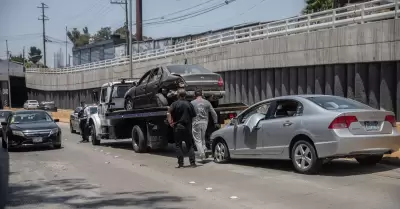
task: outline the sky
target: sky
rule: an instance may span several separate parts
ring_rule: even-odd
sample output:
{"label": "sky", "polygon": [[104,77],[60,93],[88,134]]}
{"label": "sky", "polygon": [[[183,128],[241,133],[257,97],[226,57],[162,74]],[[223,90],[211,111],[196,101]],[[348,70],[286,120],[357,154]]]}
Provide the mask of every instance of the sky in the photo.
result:
{"label": "sky", "polygon": [[[42,27],[42,21],[38,20],[41,14],[41,9],[37,8],[43,1],[49,8],[45,10],[45,14],[49,19],[46,23],[46,35],[63,42],[66,38],[65,26],[70,29],[75,27],[81,30],[86,25],[92,35],[102,27],[110,27],[114,30],[124,25],[125,17],[125,12],[123,5],[111,4],[109,0],[0,0],[0,59],[6,59],[6,40],[8,40],[9,51],[14,55],[21,54],[24,46],[26,54],[30,46],[35,46],[41,49],[43,54]],[[249,22],[255,22],[277,20],[299,15],[304,6],[304,0],[237,0],[227,5],[202,15],[179,22],[159,25],[151,25],[143,27],[143,35],[155,38],[178,36],[203,32]],[[210,5],[225,2],[222,0],[143,0],[143,20],[158,17],[188,8],[204,2],[211,1],[193,10],[204,8]],[[61,49],[65,57],[65,43],[46,43],[47,65],[53,66],[53,54]],[[67,50],[72,56],[72,44],[68,44]],[[133,0],[133,10],[135,13],[135,0]],[[133,14],[133,22],[135,22],[135,14]],[[183,12],[176,15],[182,15],[187,13]],[[135,34],[135,25],[133,29]]]}

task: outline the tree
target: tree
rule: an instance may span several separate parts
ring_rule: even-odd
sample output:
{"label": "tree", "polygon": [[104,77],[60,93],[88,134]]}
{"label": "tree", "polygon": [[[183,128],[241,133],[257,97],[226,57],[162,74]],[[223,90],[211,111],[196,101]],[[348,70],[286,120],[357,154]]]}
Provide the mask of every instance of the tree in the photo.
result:
{"label": "tree", "polygon": [[119,28],[113,33],[116,34],[121,35],[119,36],[123,39],[126,39],[127,35],[126,36],[127,31],[128,31],[126,26],[123,26]]}
{"label": "tree", "polygon": [[315,12],[323,11],[326,10],[331,9],[333,8],[334,0],[307,0],[305,1],[306,5],[302,12],[304,14],[309,14]]}
{"label": "tree", "polygon": [[69,31],[68,30],[67,35],[70,40],[74,45],[74,47],[84,46],[85,45],[89,43],[90,35],[87,27],[84,27],[82,30],[83,33],[80,32],[77,28],[73,28],[72,31]]}
{"label": "tree", "polygon": [[112,31],[111,32],[111,27],[102,27],[93,37],[95,42],[107,40],[111,39]]}
{"label": "tree", "polygon": [[41,58],[42,58],[41,51],[40,49],[34,46],[30,47],[30,50],[28,54],[29,56],[28,60],[35,64],[38,63]]}

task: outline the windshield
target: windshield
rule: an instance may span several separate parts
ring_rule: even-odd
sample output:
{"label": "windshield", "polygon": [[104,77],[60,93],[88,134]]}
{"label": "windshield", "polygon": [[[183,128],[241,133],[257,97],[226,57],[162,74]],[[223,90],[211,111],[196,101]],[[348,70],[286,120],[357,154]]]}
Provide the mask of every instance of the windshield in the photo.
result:
{"label": "windshield", "polygon": [[11,123],[17,124],[22,123],[28,123],[45,122],[49,122],[53,121],[49,114],[48,114],[45,112],[24,112],[22,113],[17,113],[14,115],[13,115],[11,119]]}
{"label": "windshield", "polygon": [[172,66],[167,66],[167,68],[170,72],[171,73],[182,75],[191,74],[199,74],[208,73],[212,73],[211,71],[203,67],[196,65],[170,65]]}
{"label": "windshield", "polygon": [[91,107],[90,110],[90,114],[96,114],[97,112],[97,107]]}
{"label": "windshield", "polygon": [[357,101],[345,98],[332,96],[320,96],[318,97],[308,97],[307,99],[324,108],[325,109],[329,110],[346,109],[373,109],[372,107],[368,106]]}
{"label": "windshield", "polygon": [[114,86],[112,94],[112,98],[124,98],[125,93],[130,89],[130,86],[122,85],[117,85],[115,86]]}

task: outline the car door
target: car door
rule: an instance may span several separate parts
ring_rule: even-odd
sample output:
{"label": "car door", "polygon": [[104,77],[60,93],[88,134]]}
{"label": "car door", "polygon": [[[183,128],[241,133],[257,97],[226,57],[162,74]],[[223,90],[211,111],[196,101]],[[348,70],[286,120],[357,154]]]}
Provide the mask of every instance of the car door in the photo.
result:
{"label": "car door", "polygon": [[146,86],[149,78],[151,74],[151,71],[149,71],[145,73],[139,81],[137,86],[135,88],[135,95],[133,99],[135,109],[136,108],[142,108],[146,103]]}
{"label": "car door", "polygon": [[266,102],[252,107],[239,116],[238,115],[237,123],[234,128],[234,149],[231,153],[235,155],[242,158],[251,157],[262,157],[263,152],[262,151],[263,145],[263,141],[261,137],[258,137],[258,130],[254,129],[252,131],[249,123],[252,118],[255,114],[260,113],[260,108],[265,108],[263,107],[270,104]]}
{"label": "car door", "polygon": [[78,118],[78,114],[81,109],[81,107],[77,107],[71,115],[71,123],[73,127],[74,130],[77,130],[78,127],[77,122]]}
{"label": "car door", "polygon": [[275,100],[271,106],[271,114],[268,114],[267,118],[259,123],[258,127],[260,131],[260,137],[262,137],[264,146],[263,151],[266,156],[277,155],[281,155],[286,147],[287,149],[291,140],[294,136],[294,132],[297,130],[300,125],[301,121],[301,116],[303,112],[303,105],[299,101],[292,99]]}
{"label": "car door", "polygon": [[162,77],[162,68],[157,68],[153,69],[149,78],[148,82],[146,86],[146,107],[151,107],[155,105],[157,101],[156,100],[155,96],[158,92],[160,84],[160,80]]}
{"label": "car door", "polygon": [[105,86],[101,88],[100,97],[100,102],[98,106],[98,107],[99,116],[104,116],[107,111],[108,107],[107,104],[109,101],[109,96],[111,91],[111,87],[107,86]]}

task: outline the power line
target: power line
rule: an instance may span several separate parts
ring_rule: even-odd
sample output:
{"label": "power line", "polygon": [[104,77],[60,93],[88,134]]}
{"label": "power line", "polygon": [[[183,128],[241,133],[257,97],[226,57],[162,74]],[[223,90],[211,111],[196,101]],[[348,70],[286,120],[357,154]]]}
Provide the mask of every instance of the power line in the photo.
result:
{"label": "power line", "polygon": [[195,5],[191,7],[190,7],[177,11],[167,14],[157,17],[151,18],[143,21],[147,21],[159,19],[163,19],[167,16],[169,16],[183,12],[185,12],[192,9],[203,5],[216,0],[208,0],[208,1]]}
{"label": "power line", "polygon": [[[227,0],[222,3],[215,4],[206,8],[203,8],[190,13],[175,17],[158,21],[154,21],[146,23],[144,23],[144,26],[153,25],[165,24],[170,23],[182,21],[188,19],[205,14],[212,11],[227,5],[237,0]],[[147,19],[146,21],[151,20],[149,19]],[[157,18],[153,18],[151,19],[156,19]]]}
{"label": "power line", "polygon": [[177,22],[192,18],[197,16],[202,15],[217,9],[227,5],[230,3],[235,1],[236,0],[232,0],[228,1],[225,1],[225,3],[223,3],[216,5],[203,9],[191,13],[176,17],[167,19],[160,21],[155,21],[147,23],[145,23],[146,25],[163,24]]}
{"label": "power line", "polygon": [[[102,0],[98,0],[93,4],[92,4],[88,7],[83,10],[82,11],[82,12],[68,19],[71,21],[69,21],[70,23],[75,21],[76,20],[80,19],[78,18],[85,14],[87,15],[88,14],[92,11],[99,5]],[[103,5],[104,7],[104,4]]]}
{"label": "power line", "polygon": [[[239,14],[236,14],[228,18],[224,19],[221,20],[217,22],[213,22],[212,24],[214,25],[219,23],[224,22],[231,19],[239,17],[249,12],[258,6],[266,1],[267,0],[262,0],[252,6],[248,8],[248,9],[243,12]],[[192,26],[195,27],[206,27],[210,25],[203,25],[201,26]]]}

